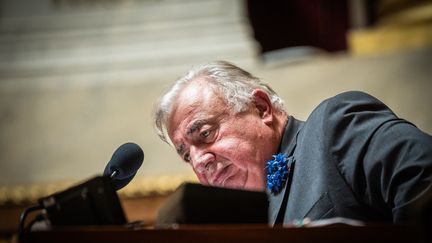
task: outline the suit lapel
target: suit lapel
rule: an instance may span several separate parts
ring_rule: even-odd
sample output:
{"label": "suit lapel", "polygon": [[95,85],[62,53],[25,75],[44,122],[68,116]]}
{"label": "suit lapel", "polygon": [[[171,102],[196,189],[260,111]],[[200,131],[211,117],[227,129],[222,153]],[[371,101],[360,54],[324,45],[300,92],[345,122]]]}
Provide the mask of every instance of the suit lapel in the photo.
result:
{"label": "suit lapel", "polygon": [[294,158],[291,156],[296,146],[297,141],[296,140],[297,135],[301,128],[304,123],[294,118],[295,117],[289,116],[288,120],[282,140],[279,150],[279,153],[283,153],[288,158],[288,162],[287,160],[289,170],[288,179],[281,191],[278,194],[274,195],[269,191],[267,191],[269,198],[269,225],[274,225],[275,224],[279,214],[285,212],[281,212],[281,208],[285,208],[286,207],[281,207],[283,203],[285,197],[287,197],[289,193],[289,186],[291,182],[290,180],[294,171]]}

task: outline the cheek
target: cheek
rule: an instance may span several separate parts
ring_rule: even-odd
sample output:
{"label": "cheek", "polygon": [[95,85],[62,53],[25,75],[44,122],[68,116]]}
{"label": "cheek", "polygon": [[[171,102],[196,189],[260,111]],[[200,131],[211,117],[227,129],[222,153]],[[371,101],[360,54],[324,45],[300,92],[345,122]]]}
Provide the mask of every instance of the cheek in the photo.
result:
{"label": "cheek", "polygon": [[209,183],[205,176],[203,174],[196,172],[196,171],[193,167],[193,170],[197,177],[200,183],[204,185],[209,185]]}
{"label": "cheek", "polygon": [[215,150],[216,154],[220,157],[221,160],[227,160],[234,164],[237,167],[245,171],[251,164],[256,164],[258,157],[256,153],[260,151],[255,147],[255,143],[244,139],[240,139],[232,137],[233,138],[226,138],[222,141],[218,145]]}

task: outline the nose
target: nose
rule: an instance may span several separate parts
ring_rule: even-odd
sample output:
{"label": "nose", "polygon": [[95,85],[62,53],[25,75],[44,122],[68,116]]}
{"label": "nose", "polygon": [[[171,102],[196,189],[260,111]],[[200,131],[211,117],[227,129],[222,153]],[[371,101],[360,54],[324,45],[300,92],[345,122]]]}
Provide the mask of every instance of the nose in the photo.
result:
{"label": "nose", "polygon": [[190,149],[191,164],[193,168],[197,173],[202,174],[207,174],[207,172],[212,172],[209,170],[212,170],[212,165],[215,160],[215,158],[214,154],[201,148],[195,146],[191,146]]}

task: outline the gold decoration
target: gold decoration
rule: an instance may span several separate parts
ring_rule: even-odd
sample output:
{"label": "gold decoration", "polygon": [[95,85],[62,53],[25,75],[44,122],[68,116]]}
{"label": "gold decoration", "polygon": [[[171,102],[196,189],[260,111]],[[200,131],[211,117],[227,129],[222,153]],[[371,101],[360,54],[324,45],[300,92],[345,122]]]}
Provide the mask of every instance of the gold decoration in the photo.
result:
{"label": "gold decoration", "polygon": [[[38,199],[66,189],[71,186],[79,184],[80,182],[75,181],[73,182],[62,182],[40,183],[29,185],[5,186],[0,186],[0,206],[2,205],[11,204],[16,205],[36,202]],[[195,176],[190,175],[177,175],[173,176],[164,176],[145,178],[137,178],[124,188],[118,191],[119,196],[129,198],[150,196],[153,195],[163,195],[173,191],[183,182],[196,182]]]}

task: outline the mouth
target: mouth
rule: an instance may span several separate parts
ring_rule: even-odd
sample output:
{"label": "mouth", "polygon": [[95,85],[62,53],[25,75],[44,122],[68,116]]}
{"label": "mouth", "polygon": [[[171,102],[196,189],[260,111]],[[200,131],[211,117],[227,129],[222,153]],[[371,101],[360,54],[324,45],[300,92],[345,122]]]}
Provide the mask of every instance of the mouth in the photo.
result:
{"label": "mouth", "polygon": [[212,185],[215,186],[223,186],[226,180],[232,176],[231,171],[232,164],[229,164],[216,172],[211,179]]}

